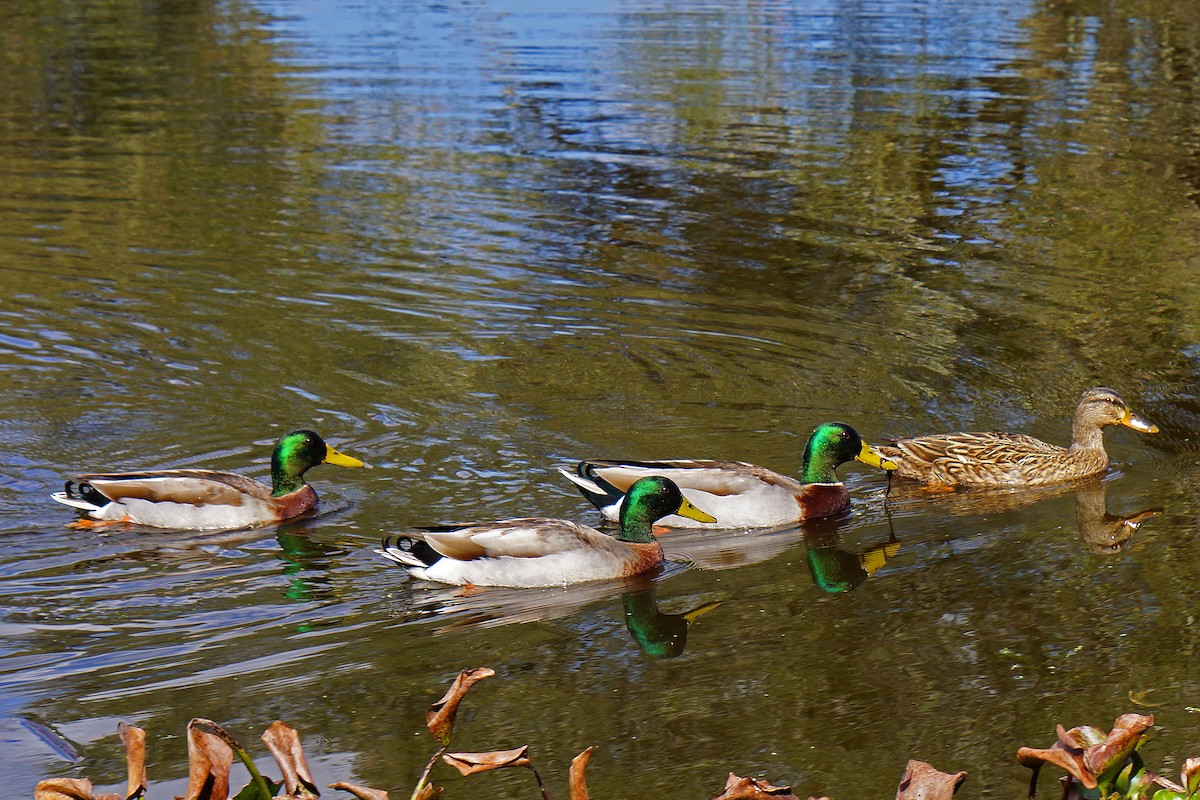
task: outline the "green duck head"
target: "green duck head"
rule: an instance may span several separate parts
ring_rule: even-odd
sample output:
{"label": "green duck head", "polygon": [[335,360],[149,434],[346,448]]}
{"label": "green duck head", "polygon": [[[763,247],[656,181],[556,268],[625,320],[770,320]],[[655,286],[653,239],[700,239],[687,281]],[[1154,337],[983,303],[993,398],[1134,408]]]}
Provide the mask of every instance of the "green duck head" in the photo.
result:
{"label": "green duck head", "polygon": [[272,478],[273,496],[281,496],[300,489],[305,483],[303,476],[308,469],[323,463],[327,463],[348,467],[364,467],[364,462],[341,453],[327,443],[316,433],[310,430],[299,430],[287,434],[279,439],[272,456]]}
{"label": "green duck head", "polygon": [[654,522],[668,515],[677,514],[702,522],[716,522],[715,518],[695,506],[683,496],[677,485],[669,479],[661,476],[651,476],[637,480],[630,488],[623,501],[619,517],[620,533],[618,539],[626,542],[647,543],[654,541],[652,529]]}
{"label": "green duck head", "polygon": [[854,429],[845,423],[827,422],[818,426],[809,438],[804,452],[801,481],[805,483],[839,483],[835,470],[840,465],[852,460],[858,460],[869,465],[886,470],[895,470],[899,466],[865,443]]}

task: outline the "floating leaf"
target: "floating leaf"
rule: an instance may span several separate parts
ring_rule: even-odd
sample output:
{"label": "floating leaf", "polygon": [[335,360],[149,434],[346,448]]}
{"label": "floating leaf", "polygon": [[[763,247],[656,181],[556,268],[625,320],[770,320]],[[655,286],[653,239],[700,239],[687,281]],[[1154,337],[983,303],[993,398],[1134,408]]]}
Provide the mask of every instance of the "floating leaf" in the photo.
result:
{"label": "floating leaf", "polygon": [[443,761],[456,769],[464,776],[480,772],[510,767],[530,767],[530,761],[527,756],[528,745],[516,749],[504,751],[495,751],[479,753],[447,753],[442,756]]}
{"label": "floating leaf", "polygon": [[953,774],[943,773],[926,762],[913,759],[908,762],[903,776],[897,789],[896,800],[946,800],[953,796],[968,774],[964,770]]}
{"label": "floating leaf", "polygon": [[227,800],[229,789],[229,774],[233,758],[233,750],[229,743],[229,735],[220,736],[215,731],[225,732],[211,720],[196,718],[189,722],[188,729],[189,776],[188,791],[181,800]]}
{"label": "floating leaf", "polygon": [[569,794],[570,800],[590,800],[585,780],[585,772],[594,748],[589,746],[572,760],[569,772]]}
{"label": "floating leaf", "polygon": [[800,800],[792,792],[790,787],[775,787],[764,781],[752,778],[743,778],[730,773],[724,788],[722,792],[712,800],[764,800],[769,797],[778,800]]}
{"label": "floating leaf", "polygon": [[262,735],[262,740],[273,756],[282,773],[282,783],[289,796],[299,798],[315,798],[319,796],[319,792],[308,768],[297,730],[280,721],[275,721]]}
{"label": "floating leaf", "polygon": [[127,784],[126,799],[131,800],[145,796],[147,780],[145,766],[146,751],[145,744],[145,731],[141,728],[120,722],[118,726],[119,737],[126,750],[127,770]]}
{"label": "floating leaf", "polygon": [[87,779],[78,779],[58,778],[39,782],[35,788],[35,800],[122,800],[118,795],[114,794],[94,795],[91,781]]}
{"label": "floating leaf", "polygon": [[431,705],[426,715],[427,726],[433,736],[443,744],[448,744],[451,735],[458,706],[469,689],[480,680],[495,675],[495,671],[485,666],[461,671],[453,684],[440,700]]}
{"label": "floating leaf", "polygon": [[330,784],[329,788],[338,789],[349,792],[361,800],[389,800],[388,792],[376,789],[343,782],[338,782]]}

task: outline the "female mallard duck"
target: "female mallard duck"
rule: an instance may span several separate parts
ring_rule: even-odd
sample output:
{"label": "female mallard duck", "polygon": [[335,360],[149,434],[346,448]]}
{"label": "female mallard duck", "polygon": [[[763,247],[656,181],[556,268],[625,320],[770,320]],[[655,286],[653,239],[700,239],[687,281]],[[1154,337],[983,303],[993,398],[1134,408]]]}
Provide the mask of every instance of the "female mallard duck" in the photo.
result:
{"label": "female mallard duck", "polygon": [[451,584],[484,586],[541,587],[632,576],[652,569],[664,561],[663,549],[653,535],[653,522],[669,514],[678,514],[702,522],[715,522],[714,518],[691,504],[671,480],[654,475],[637,481],[629,490],[630,499],[620,515],[620,532],[615,538],[591,528],[561,519],[529,518],[513,519],[447,531],[413,532],[385,541],[377,553],[408,568],[415,578]]}
{"label": "female mallard duck", "polygon": [[155,527],[196,530],[241,528],[278,522],[298,516],[315,507],[318,500],[315,490],[304,481],[303,475],[310,468],[322,463],[361,468],[364,462],[338,452],[313,431],[299,430],[280,437],[272,456],[272,485],[268,486],[239,474],[199,469],[180,469],[81,475],[66,483],[64,491],[51,495],[54,500],[76,508],[97,520],[120,521]]}
{"label": "female mallard duck", "polygon": [[[844,423],[830,422],[817,427],[806,444],[799,481],[752,464],[742,462],[696,460],[640,461],[588,460],[581,462],[573,473],[565,469],[559,469],[609,520],[617,518],[624,493],[639,478],[652,474],[664,475],[674,481],[688,498],[715,515],[721,528],[774,527],[838,513],[849,507],[849,493],[834,472],[839,465],[855,459],[879,468],[891,470],[897,467],[866,444],[854,429]],[[674,515],[662,521],[667,526],[692,526],[686,519]]]}
{"label": "female mallard duck", "polygon": [[897,476],[929,483],[950,486],[1003,486],[1016,487],[1037,486],[1069,481],[1104,471],[1110,463],[1103,445],[1102,428],[1118,423],[1144,433],[1158,433],[1158,427],[1133,413],[1122,398],[1113,389],[1098,387],[1083,392],[1075,410],[1072,427],[1072,443],[1068,449],[1046,443],[1028,435],[998,432],[954,433],[896,440],[891,445],[879,446],[878,450],[899,465]]}

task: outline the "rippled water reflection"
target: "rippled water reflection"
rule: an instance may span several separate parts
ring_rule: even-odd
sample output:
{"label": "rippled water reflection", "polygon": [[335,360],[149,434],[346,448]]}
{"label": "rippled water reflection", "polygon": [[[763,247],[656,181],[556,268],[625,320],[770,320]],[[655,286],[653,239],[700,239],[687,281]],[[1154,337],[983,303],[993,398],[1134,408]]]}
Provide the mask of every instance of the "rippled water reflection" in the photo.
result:
{"label": "rippled water reflection", "polygon": [[[1200,14],[1191,3],[889,2],[779,4],[221,2],[134,4],[116,2],[43,6],[18,0],[0,8],[0,442],[0,730],[0,770],[26,794],[39,776],[83,773],[104,784],[124,780],[114,730],[122,718],[148,727],[151,777],[182,795],[185,721],[198,714],[220,720],[245,742],[278,717],[299,727],[321,783],[343,777],[403,792],[429,757],[421,714],[459,668],[486,663],[500,673],[474,693],[456,745],[473,750],[530,743],[546,777],[561,786],[570,757],[596,744],[589,776],[596,796],[711,796],[730,769],[836,797],[889,795],[910,756],[967,772],[975,796],[1011,796],[1026,786],[1015,748],[1047,742],[1056,722],[1106,724],[1145,696],[1161,724],[1145,753],[1152,767],[1197,753],[1195,604],[1200,356],[1195,149]],[[935,494],[847,465],[853,512],[797,530],[665,535],[670,564],[647,582],[466,596],[412,584],[371,552],[381,535],[407,526],[541,513],[597,521],[551,466],[585,457],[731,457],[796,474],[804,441],[817,422],[842,418],[871,438],[955,429],[1018,429],[1063,444],[1080,390],[1110,384],[1164,430],[1154,438],[1116,429],[1106,437],[1117,467],[1101,482],[1033,493]],[[46,496],[75,470],[208,465],[263,477],[272,440],[303,425],[377,465],[376,471],[314,470],[323,513],[276,529],[196,536],[131,530],[80,533]],[[528,785],[478,775],[477,793],[526,798]]]}

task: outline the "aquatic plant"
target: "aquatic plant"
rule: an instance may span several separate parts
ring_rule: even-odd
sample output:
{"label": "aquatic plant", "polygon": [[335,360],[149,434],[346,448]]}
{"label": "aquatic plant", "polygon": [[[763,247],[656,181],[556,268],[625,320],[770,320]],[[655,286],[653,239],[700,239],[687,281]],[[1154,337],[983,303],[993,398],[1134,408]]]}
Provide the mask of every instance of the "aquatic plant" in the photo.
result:
{"label": "aquatic plant", "polygon": [[1029,797],[1034,799],[1039,772],[1043,764],[1054,764],[1069,773],[1062,779],[1064,800],[1097,800],[1101,798],[1115,798],[1119,800],[1200,800],[1200,758],[1191,758],[1184,763],[1180,785],[1148,770],[1137,751],[1145,740],[1145,733],[1154,723],[1153,715],[1130,714],[1121,715],[1108,733],[1092,726],[1080,726],[1067,730],[1057,725],[1057,739],[1048,749],[1021,747],[1017,754],[1019,763],[1032,769]]}

